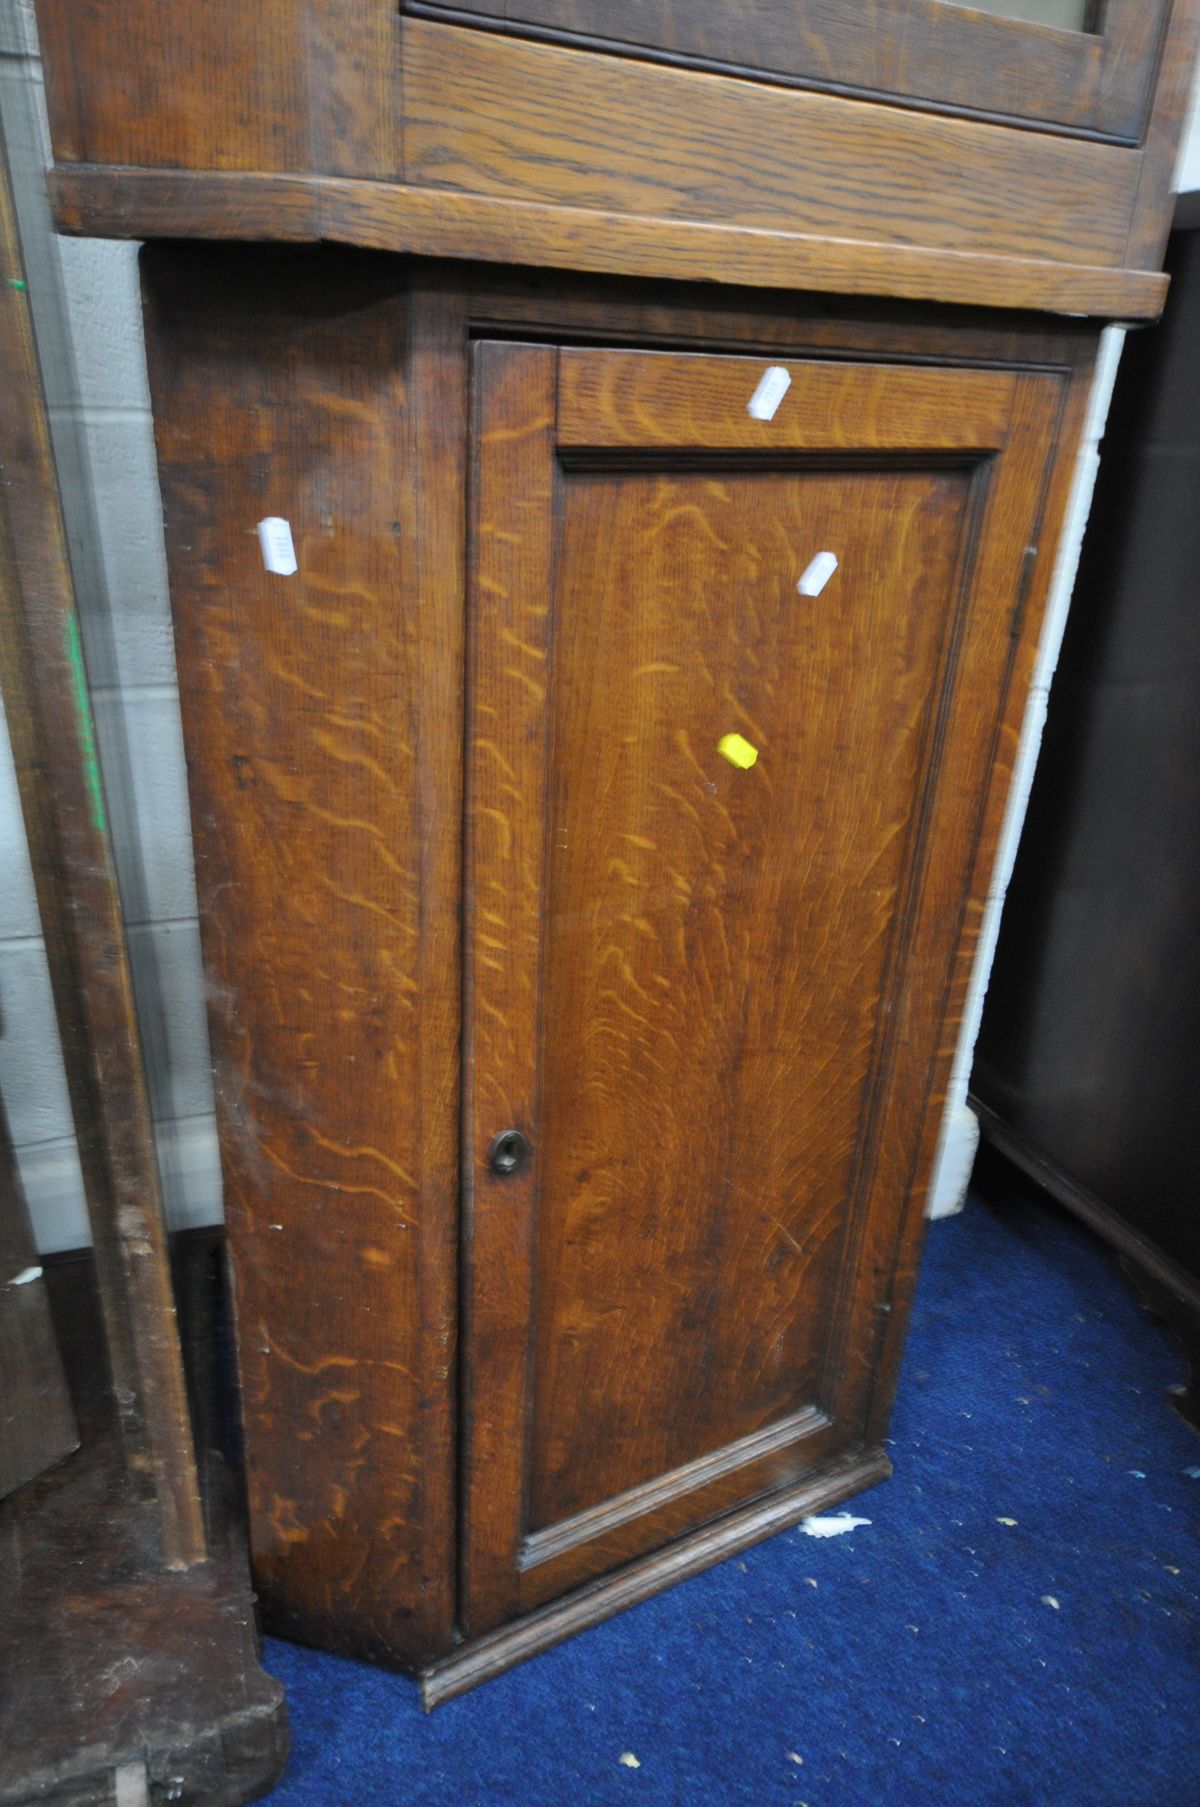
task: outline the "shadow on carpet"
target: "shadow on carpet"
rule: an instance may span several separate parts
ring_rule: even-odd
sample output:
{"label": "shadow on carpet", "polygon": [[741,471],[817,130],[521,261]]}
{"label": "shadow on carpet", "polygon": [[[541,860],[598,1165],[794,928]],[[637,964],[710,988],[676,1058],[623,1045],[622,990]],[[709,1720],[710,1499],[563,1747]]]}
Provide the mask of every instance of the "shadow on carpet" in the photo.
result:
{"label": "shadow on carpet", "polygon": [[1105,1248],[1061,1213],[1015,1188],[993,1209],[973,1198],[964,1215],[931,1226],[891,1440],[896,1477],[848,1504],[871,1525],[828,1541],[789,1531],[424,1716],[407,1679],[270,1639],[264,1661],[287,1688],[295,1751],[271,1807],[674,1807],[724,1803],[776,1807],[1200,1807],[1200,1601],[1196,1528],[1200,1510],[1200,1440],[1175,1416],[1165,1395],[1182,1366],[1164,1332],[1136,1303]]}

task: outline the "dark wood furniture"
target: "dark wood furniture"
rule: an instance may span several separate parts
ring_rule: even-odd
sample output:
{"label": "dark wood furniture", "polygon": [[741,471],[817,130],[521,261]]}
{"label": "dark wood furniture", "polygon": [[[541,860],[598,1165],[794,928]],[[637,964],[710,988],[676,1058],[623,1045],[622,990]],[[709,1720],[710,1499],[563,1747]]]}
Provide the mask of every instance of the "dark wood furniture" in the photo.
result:
{"label": "dark wood furniture", "polygon": [[[946,1078],[1102,322],[1158,312],[1169,179],[1200,6],[1117,3],[1069,32],[926,0],[799,4],[396,7],[392,0],[271,0],[253,9],[40,0],[62,226],[152,239],[280,240],[274,247],[152,242],[142,260],[227,1194],[256,1574],[281,1629],[422,1670],[430,1702],[887,1472],[883,1449]],[[265,570],[256,527],[287,520],[297,569]],[[824,585],[805,575],[822,552],[838,561]]]}
{"label": "dark wood furniture", "polygon": [[[108,1807],[114,1800],[231,1807],[261,1791],[277,1777],[288,1748],[282,1689],[259,1669],[245,1542],[228,1476],[202,1444],[198,1463],[169,1272],[162,1205],[65,537],[2,141],[0,140],[0,668],[94,1245],[79,1285],[62,1287],[61,1271],[0,1292],[0,1385],[17,1387],[35,1362],[48,1436],[14,1436],[0,1505],[0,1804]],[[14,1278],[18,1231],[0,1199],[0,1286]],[[48,1370],[56,1333],[66,1358],[74,1415]]]}
{"label": "dark wood furniture", "polygon": [[[856,0],[746,0],[709,6],[551,0],[530,6],[556,42],[481,30],[397,10],[396,0],[266,0],[247,8],[194,0],[37,0],[56,156],[54,190],[63,227],[143,238],[175,236],[338,241],[421,254],[652,276],[1153,318],[1166,289],[1158,268],[1168,222],[1166,196],[1187,93],[1199,11],[1194,0],[1109,0],[1100,32],[1058,32],[932,0],[872,0],[869,27]],[[599,14],[607,33],[634,12],[644,26],[629,54],[595,52]],[[713,73],[727,54],[771,81]],[[812,86],[780,86],[792,74]]]}
{"label": "dark wood furniture", "polygon": [[173,1323],[163,1213],[128,962],[67,549],[4,149],[0,140],[0,376],[7,402],[0,416],[0,680],[44,938],[100,1287],[107,1356],[129,1471],[140,1494],[151,1507],[165,1565],[183,1567],[204,1558],[205,1540],[181,1360]]}
{"label": "dark wood furniture", "polygon": [[53,1327],[42,1270],[9,1131],[4,1102],[0,1096],[0,1377],[0,1501],[78,1447],[78,1434]]}
{"label": "dark wood furniture", "polygon": [[1200,888],[1200,714],[1200,627],[1195,606],[1200,567],[1200,232],[1194,225],[1171,241],[1172,292],[1163,328],[1132,345],[1114,397],[1112,428],[1080,571],[1080,611],[1068,626],[1022,848],[1010,889],[971,1085],[986,1135],[1115,1246],[1143,1295],[1177,1332],[1191,1371],[1179,1408],[1200,1429],[1200,1225],[1194,1121],[1200,1029],[1200,965],[1194,932],[1194,900]]}

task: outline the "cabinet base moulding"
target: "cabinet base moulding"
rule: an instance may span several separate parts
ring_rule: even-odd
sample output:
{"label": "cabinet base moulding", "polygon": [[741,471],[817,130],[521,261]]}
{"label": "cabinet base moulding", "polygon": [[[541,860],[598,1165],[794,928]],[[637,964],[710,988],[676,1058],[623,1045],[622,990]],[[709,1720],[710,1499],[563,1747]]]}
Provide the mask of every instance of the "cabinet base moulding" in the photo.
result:
{"label": "cabinet base moulding", "polygon": [[632,213],[469,192],[449,192],[393,181],[225,170],[171,170],[60,163],[49,174],[55,224],[62,234],[147,239],[203,237],[300,243],[325,242],[408,255],[676,281],[714,282],[731,270],[746,288],[795,290],[1041,311],[1068,316],[1155,320],[1164,305],[1168,280],[1156,270],[838,237],[724,221]]}
{"label": "cabinet base moulding", "polygon": [[495,1632],[471,1641],[423,1672],[420,1679],[422,1702],[427,1711],[569,1638],[771,1536],[890,1477],[893,1464],[878,1447],[839,1458],[780,1494],[749,1504],[594,1583]]}

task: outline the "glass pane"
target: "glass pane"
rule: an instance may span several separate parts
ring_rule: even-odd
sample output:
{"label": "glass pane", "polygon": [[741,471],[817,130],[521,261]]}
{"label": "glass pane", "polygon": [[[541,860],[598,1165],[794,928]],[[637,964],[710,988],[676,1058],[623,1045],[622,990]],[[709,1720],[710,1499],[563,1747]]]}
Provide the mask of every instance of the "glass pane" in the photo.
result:
{"label": "glass pane", "polygon": [[976,11],[1067,30],[1082,31],[1093,30],[1098,9],[1095,0],[947,0],[948,4],[971,6]]}

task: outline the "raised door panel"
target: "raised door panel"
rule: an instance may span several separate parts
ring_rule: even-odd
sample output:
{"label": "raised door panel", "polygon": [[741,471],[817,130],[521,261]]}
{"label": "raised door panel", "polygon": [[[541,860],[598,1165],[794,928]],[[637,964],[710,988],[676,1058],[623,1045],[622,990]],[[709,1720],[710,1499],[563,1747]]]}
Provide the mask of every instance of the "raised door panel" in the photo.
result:
{"label": "raised door panel", "polygon": [[[906,1189],[879,1185],[881,1133],[911,1169],[924,1112],[908,1101],[936,1048],[955,925],[921,903],[931,861],[952,896],[964,892],[1025,549],[1033,533],[1058,380],[996,372],[791,362],[773,378],[756,358],[576,349],[486,341],[476,348],[467,797],[467,1104],[463,1624],[483,1633],[755,1498],[778,1495],[863,1443],[878,1329],[891,1284],[872,1251],[899,1222]],[[496,1137],[512,1129],[527,1139],[530,1157],[507,1174],[489,1164]],[[928,997],[921,1028],[902,1040],[894,1032],[915,985]],[[769,419],[749,406],[763,380],[781,389]],[[804,574],[820,552],[838,560],[820,591]]]}

